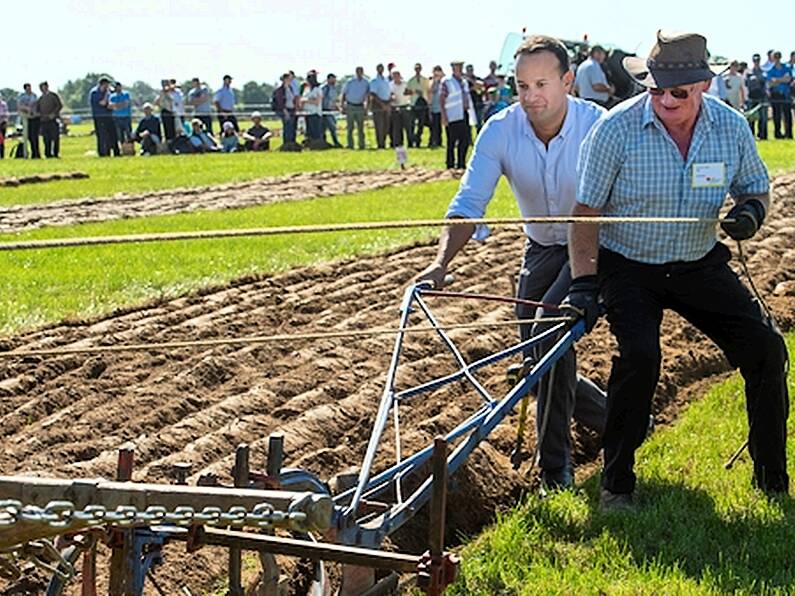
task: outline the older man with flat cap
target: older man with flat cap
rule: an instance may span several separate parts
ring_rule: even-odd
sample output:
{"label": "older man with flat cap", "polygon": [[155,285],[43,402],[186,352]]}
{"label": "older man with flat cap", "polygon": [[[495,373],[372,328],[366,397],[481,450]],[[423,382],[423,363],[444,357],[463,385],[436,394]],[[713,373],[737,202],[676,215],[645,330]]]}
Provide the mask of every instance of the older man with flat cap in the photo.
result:
{"label": "older man with flat cap", "polygon": [[647,88],[646,92],[617,106],[596,123],[583,143],[578,168],[577,199],[573,215],[587,216],[693,217],[699,223],[613,223],[609,225],[573,224],[570,230],[570,259],[573,279],[566,302],[592,327],[602,310],[597,298],[601,292],[607,318],[619,346],[608,383],[607,423],[603,438],[604,454],[601,501],[603,509],[631,507],[636,480],[633,469],[636,450],[645,436],[652,398],[661,371],[660,327],[664,309],[677,312],[716,343],[744,377],[749,429],[749,448],[753,463],[753,484],[767,494],[788,492],[785,448],[788,399],[786,384],[787,352],[780,332],[729,266],[730,250],[716,239],[714,222],[729,194],[735,203],[721,227],[733,240],[742,241],[754,235],[763,222],[769,205],[769,177],[744,118],[718,99],[705,95],[713,75],[707,64],[706,40],[702,35],[660,32],[648,59],[626,58],[623,65],[632,77]]}

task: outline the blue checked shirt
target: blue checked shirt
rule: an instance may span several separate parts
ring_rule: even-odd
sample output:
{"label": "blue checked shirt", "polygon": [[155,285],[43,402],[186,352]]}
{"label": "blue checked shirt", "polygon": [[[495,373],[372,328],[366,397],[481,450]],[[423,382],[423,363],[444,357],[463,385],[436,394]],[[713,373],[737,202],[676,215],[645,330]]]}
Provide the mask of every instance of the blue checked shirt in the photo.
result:
{"label": "blue checked shirt", "polygon": [[[717,218],[728,193],[735,198],[747,195],[767,193],[769,189],[768,172],[757,152],[753,136],[744,118],[718,99],[704,95],[686,161],[653,111],[648,93],[618,105],[598,121],[584,141],[578,165],[577,202],[599,210],[606,216],[676,217]],[[601,225],[600,245],[635,261],[654,264],[698,260],[709,252],[717,242],[716,227],[713,223],[619,223]],[[714,169],[723,167],[723,176],[708,187],[694,182],[694,166],[701,168],[707,163]]]}

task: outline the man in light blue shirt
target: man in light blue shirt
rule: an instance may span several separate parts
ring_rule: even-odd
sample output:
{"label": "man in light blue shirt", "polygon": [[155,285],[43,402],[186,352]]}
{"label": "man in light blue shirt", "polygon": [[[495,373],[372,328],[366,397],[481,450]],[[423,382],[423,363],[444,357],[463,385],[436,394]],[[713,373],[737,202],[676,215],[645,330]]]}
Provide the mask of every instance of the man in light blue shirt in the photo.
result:
{"label": "man in light blue shirt", "polygon": [[[567,95],[573,80],[566,48],[559,40],[545,36],[535,36],[525,41],[516,52],[516,78],[520,101],[491,118],[484,126],[476,141],[474,151],[459,188],[448,209],[447,218],[482,218],[501,176],[506,176],[523,216],[567,215],[575,204],[576,166],[581,141],[604,111],[600,106]],[[539,427],[545,408],[549,408],[546,431],[539,445],[542,488],[568,488],[573,484],[570,430],[572,415],[589,428],[602,431],[604,423],[604,394],[594,385],[576,375],[576,357],[572,349],[559,361],[552,385],[553,396],[547,407],[548,379],[542,382],[538,392],[536,421]],[[565,225],[533,224],[524,227],[527,238],[518,289],[519,299],[558,304],[567,293],[570,281],[567,251],[567,230]],[[418,276],[418,280],[428,280],[438,287],[442,285],[449,263],[473,235],[481,241],[489,231],[468,226],[449,226],[443,231],[436,260]],[[536,308],[518,304],[518,318],[534,318]],[[522,339],[528,339],[546,325],[532,329],[524,325],[519,328]],[[546,316],[558,313],[542,312]]]}
{"label": "man in light blue shirt", "polygon": [[579,97],[606,107],[611,96],[616,90],[609,84],[602,65],[606,57],[606,50],[598,45],[591,47],[589,57],[578,66],[576,75],[575,88]]}
{"label": "man in light blue shirt", "polygon": [[132,138],[132,129],[131,125],[132,107],[130,95],[128,92],[124,91],[121,83],[117,81],[114,86],[114,91],[109,97],[109,106],[112,111],[114,124],[116,129],[117,139],[121,142],[130,142]]}
{"label": "man in light blue shirt", "polygon": [[202,121],[205,130],[209,135],[213,135],[211,111],[211,96],[207,85],[202,83],[198,77],[192,78],[192,87],[187,95],[187,101],[193,108],[195,117]]}
{"label": "man in light blue shirt", "polygon": [[364,76],[363,67],[359,66],[355,68],[355,77],[347,81],[343,89],[342,96],[342,109],[346,112],[347,132],[347,149],[354,149],[353,138],[353,131],[355,126],[358,130],[358,146],[360,150],[365,149],[364,119],[366,114],[370,89],[369,82]]}
{"label": "man in light blue shirt", "polygon": [[739,368],[744,378],[749,426],[749,451],[754,462],[753,483],[767,493],[787,493],[786,446],[788,403],[786,384],[787,353],[782,336],[728,264],[731,251],[716,239],[715,221],[728,193],[736,203],[721,226],[731,238],[740,241],[752,237],[763,221],[769,204],[769,178],[744,117],[719,100],[706,94],[713,74],[708,67],[705,37],[696,34],[659,31],[649,59],[624,58],[625,70],[649,91],[612,109],[595,124],[581,148],[575,216],[693,217],[699,223],[613,223],[600,227],[593,224],[574,224],[571,229],[570,256],[573,279],[566,302],[592,328],[601,310],[597,297],[601,291],[610,328],[619,345],[608,384],[608,407],[604,443],[601,504],[606,509],[630,507],[636,482],[634,469],[635,449],[642,443],[661,364],[660,329],[664,309],[673,309],[719,345],[732,365]]}
{"label": "man in light blue shirt", "polygon": [[217,90],[214,96],[214,102],[220,127],[223,127],[224,122],[228,121],[232,122],[236,132],[239,132],[239,126],[234,112],[235,108],[235,91],[231,88],[232,78],[229,74],[223,77],[223,83],[221,88]]}
{"label": "man in light blue shirt", "polygon": [[386,136],[390,130],[391,94],[388,80],[384,76],[384,65],[379,63],[376,67],[377,75],[369,82],[370,106],[372,111],[377,143],[378,148],[383,149],[386,145]]}

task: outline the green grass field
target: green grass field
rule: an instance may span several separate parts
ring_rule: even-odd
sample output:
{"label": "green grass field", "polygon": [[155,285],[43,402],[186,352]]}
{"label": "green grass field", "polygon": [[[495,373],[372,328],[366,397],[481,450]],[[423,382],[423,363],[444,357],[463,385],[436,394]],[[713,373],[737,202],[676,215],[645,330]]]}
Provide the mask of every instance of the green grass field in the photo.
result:
{"label": "green grass field", "polygon": [[[790,497],[771,501],[750,486],[751,466],[747,452],[733,470],[724,470],[723,464],[745,438],[747,430],[742,379],[735,375],[692,404],[674,426],[658,430],[639,450],[637,460],[639,506],[634,511],[603,514],[598,511],[598,477],[589,478],[578,490],[561,493],[543,501],[532,495],[512,511],[500,515],[497,523],[463,549],[463,576],[449,593],[455,596],[505,594],[795,594],[795,566],[791,563],[795,544],[795,502]],[[795,333],[788,336],[789,353],[795,353]],[[789,392],[795,391],[795,374],[790,373]],[[795,448],[790,441],[788,459],[795,459]]]}

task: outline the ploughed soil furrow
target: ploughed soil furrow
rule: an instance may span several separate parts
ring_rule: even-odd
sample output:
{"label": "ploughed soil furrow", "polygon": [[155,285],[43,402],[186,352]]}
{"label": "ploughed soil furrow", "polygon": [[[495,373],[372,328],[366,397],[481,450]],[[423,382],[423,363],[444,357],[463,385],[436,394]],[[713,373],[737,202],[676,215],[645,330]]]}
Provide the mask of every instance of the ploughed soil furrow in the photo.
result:
{"label": "ploughed soil furrow", "polygon": [[217,210],[255,206],[277,202],[292,201],[360,192],[401,185],[455,179],[455,173],[445,170],[428,170],[417,166],[405,170],[361,171],[355,172],[325,171],[297,173],[251,181],[206,187],[172,189],[133,195],[120,193],[111,197],[65,200],[44,204],[40,204],[0,207],[0,234],[55,225],[64,225],[205,210]]}
{"label": "ploughed soil furrow", "polygon": [[[0,360],[0,473],[30,473],[74,477],[113,476],[116,449],[128,441],[136,446],[136,480],[169,482],[173,464],[185,461],[193,464],[192,481],[202,472],[215,472],[228,483],[235,444],[246,442],[252,446],[252,468],[264,469],[268,433],[285,432],[286,465],[307,468],[325,480],[356,467],[366,449],[392,347],[392,336],[150,352]],[[271,277],[249,278],[173,300],[128,309],[99,320],[72,321],[3,339],[4,349],[147,342],[396,326],[402,290],[436,253],[433,244],[420,244],[383,255],[297,270]],[[508,456],[514,444],[514,417],[502,424],[454,478],[449,523],[450,538],[475,532],[491,519],[496,508],[509,505],[530,480],[511,469]],[[792,328],[795,292],[795,175],[779,179],[774,190],[774,207],[762,232],[744,247],[754,279],[784,328]],[[663,373],[654,402],[659,421],[671,420],[704,379],[730,368],[715,346],[676,315],[667,313],[663,323]],[[482,245],[470,244],[455,262],[455,290],[508,295],[519,266],[523,237],[517,229],[497,232]],[[415,452],[480,406],[479,398],[463,384],[455,384],[401,407],[403,453]],[[200,591],[224,573],[225,558],[210,550],[188,558],[178,546],[168,550],[168,568],[158,576],[173,594],[181,584]],[[433,335],[409,335],[398,379],[401,388],[454,370],[453,360]],[[442,323],[506,320],[515,317],[509,305],[427,298]],[[615,346],[604,321],[577,345],[582,372],[604,386]],[[514,328],[451,332],[465,357],[470,361],[516,341]],[[478,374],[484,386],[498,396],[506,392],[503,363]],[[577,433],[578,463],[593,462],[597,454],[593,439]],[[420,548],[425,530],[411,526],[395,539],[403,548]],[[394,435],[388,433],[377,463],[383,468],[394,458]],[[535,443],[531,427],[527,445]]]}

